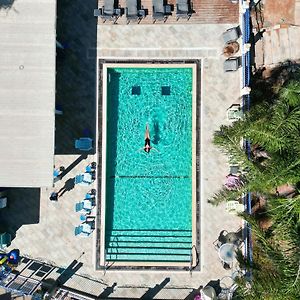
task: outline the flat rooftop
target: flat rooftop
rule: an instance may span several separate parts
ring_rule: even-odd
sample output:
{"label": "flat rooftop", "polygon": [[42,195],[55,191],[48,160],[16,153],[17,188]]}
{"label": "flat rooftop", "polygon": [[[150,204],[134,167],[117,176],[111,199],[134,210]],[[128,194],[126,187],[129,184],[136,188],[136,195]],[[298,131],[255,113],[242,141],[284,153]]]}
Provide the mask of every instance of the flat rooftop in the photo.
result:
{"label": "flat rooftop", "polygon": [[21,1],[12,1],[11,7],[4,7],[0,5],[0,24],[1,32],[0,47],[1,51],[0,60],[0,140],[1,144],[0,151],[0,187],[38,187],[52,185],[53,173],[54,149],[55,96],[55,58],[56,48],[55,44],[56,36],[56,0],[45,0],[39,1],[27,0]]}

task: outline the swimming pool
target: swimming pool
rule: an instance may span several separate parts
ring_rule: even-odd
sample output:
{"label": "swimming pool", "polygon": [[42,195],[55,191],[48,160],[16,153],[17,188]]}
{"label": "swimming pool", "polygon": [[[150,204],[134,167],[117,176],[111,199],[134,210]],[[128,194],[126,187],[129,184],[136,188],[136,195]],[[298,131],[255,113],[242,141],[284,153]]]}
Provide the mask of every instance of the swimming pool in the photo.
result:
{"label": "swimming pool", "polygon": [[[103,128],[102,177],[101,212],[102,262],[109,261],[129,263],[190,263],[191,249],[194,243],[193,207],[195,200],[195,98],[195,65],[133,65],[107,65],[103,69],[104,78],[103,101]],[[148,154],[143,149],[146,123],[148,124],[152,149]]]}

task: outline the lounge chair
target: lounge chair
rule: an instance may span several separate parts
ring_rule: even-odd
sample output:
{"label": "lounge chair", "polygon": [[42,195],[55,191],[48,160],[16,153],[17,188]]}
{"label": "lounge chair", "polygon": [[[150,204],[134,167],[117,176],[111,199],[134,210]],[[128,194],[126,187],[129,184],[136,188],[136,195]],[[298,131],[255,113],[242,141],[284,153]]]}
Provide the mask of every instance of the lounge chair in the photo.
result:
{"label": "lounge chair", "polygon": [[152,16],[154,20],[166,20],[169,14],[170,16],[171,14],[171,6],[166,4],[164,0],[152,0],[153,8],[153,12]]}
{"label": "lounge chair", "polygon": [[193,12],[192,7],[191,1],[189,0],[177,0],[176,3],[176,12],[177,20],[180,18],[185,18],[189,19],[191,16]]}
{"label": "lounge chair", "polygon": [[[97,12],[96,11],[96,16],[98,16],[98,13],[101,18],[105,21],[110,19],[115,21],[118,16],[121,16],[121,10],[122,9],[118,8],[117,3],[119,1],[111,0],[106,0],[104,1],[104,5],[103,7],[99,9],[99,13]],[[95,12],[94,10],[94,14],[95,16]]]}
{"label": "lounge chair", "polygon": [[75,236],[81,235],[79,236],[89,236],[91,232],[86,232],[84,226],[82,225],[80,225],[76,227],[75,228],[74,232]]}
{"label": "lounge chair", "polygon": [[76,140],[75,141],[75,148],[80,150],[83,151],[88,151],[92,149],[93,147],[93,139],[89,138],[80,138]]}
{"label": "lounge chair", "polygon": [[236,41],[239,37],[240,33],[238,28],[236,27],[232,27],[234,28],[231,28],[227,30],[223,33],[223,39],[225,44]]}
{"label": "lounge chair", "polygon": [[94,9],[94,17],[100,17],[102,14],[102,10],[100,9]]}
{"label": "lounge chair", "polygon": [[229,108],[227,110],[227,120],[230,121],[236,121],[242,118],[243,116],[243,112],[240,104],[234,104]]}
{"label": "lounge chair", "polygon": [[232,214],[236,214],[244,212],[245,208],[244,209],[244,204],[242,204],[238,201],[237,201],[231,200],[233,201],[228,201],[227,200],[225,209],[228,213]]}
{"label": "lounge chair", "polygon": [[238,69],[240,66],[240,61],[238,57],[232,57],[234,58],[230,58],[224,61],[224,70],[225,72],[229,72],[238,70]]}
{"label": "lounge chair", "polygon": [[83,202],[78,202],[80,203],[76,203],[75,206],[75,211],[78,212],[83,210],[84,209],[84,205]]}
{"label": "lounge chair", "polygon": [[11,244],[11,234],[10,234],[6,232],[4,233],[0,233],[0,248],[1,250],[7,247]]}
{"label": "lounge chair", "polygon": [[92,175],[89,173],[85,173],[77,175],[75,177],[75,184],[77,184],[85,186],[91,184],[93,181]]}
{"label": "lounge chair", "polygon": [[145,10],[138,7],[138,0],[126,0],[126,5],[125,12],[128,24],[130,21],[131,20],[136,20],[140,21],[141,19],[145,17]]}

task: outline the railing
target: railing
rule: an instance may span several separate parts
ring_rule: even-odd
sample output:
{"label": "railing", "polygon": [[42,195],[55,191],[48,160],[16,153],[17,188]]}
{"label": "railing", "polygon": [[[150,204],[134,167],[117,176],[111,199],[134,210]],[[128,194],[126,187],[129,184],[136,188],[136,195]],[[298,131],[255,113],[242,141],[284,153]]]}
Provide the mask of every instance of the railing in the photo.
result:
{"label": "railing", "polygon": [[[246,46],[249,45],[251,36],[251,27],[250,23],[251,17],[250,12],[250,8],[247,2],[243,0],[240,0],[240,6],[242,14],[241,20],[242,42],[242,64],[243,84],[243,88],[249,88],[251,80],[251,62],[250,49]],[[245,256],[249,261],[251,266],[253,261],[252,248],[252,242],[251,225],[246,222],[245,231]],[[244,198],[244,204],[246,208],[246,211],[250,216],[252,212],[251,207],[251,192],[248,192]],[[243,97],[243,111],[246,112],[250,110],[251,99],[249,94],[245,94]],[[250,140],[245,140],[244,147],[249,159],[250,159],[251,147]]]}

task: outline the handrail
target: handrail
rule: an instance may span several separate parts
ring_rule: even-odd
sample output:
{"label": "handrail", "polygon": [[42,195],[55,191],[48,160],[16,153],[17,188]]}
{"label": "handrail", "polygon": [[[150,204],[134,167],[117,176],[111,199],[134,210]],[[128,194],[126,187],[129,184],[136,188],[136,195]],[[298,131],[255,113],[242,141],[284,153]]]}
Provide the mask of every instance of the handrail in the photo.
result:
{"label": "handrail", "polygon": [[[251,14],[249,5],[249,1],[240,0],[240,8],[242,12],[241,24],[242,34],[242,61],[243,87],[250,87],[251,77],[251,58],[249,49],[246,49],[245,45],[249,44],[251,36],[251,29],[250,24]],[[251,229],[251,225],[246,222],[246,226],[245,231],[246,235],[245,252],[245,257],[249,260],[251,269],[253,261],[252,246]],[[244,199],[244,204],[246,208],[246,212],[251,216],[251,192],[248,192]],[[245,94],[247,95],[243,95],[243,111],[246,112],[250,110],[251,99],[249,94]],[[251,144],[249,140],[245,140],[244,147],[249,160],[251,153]]]}

